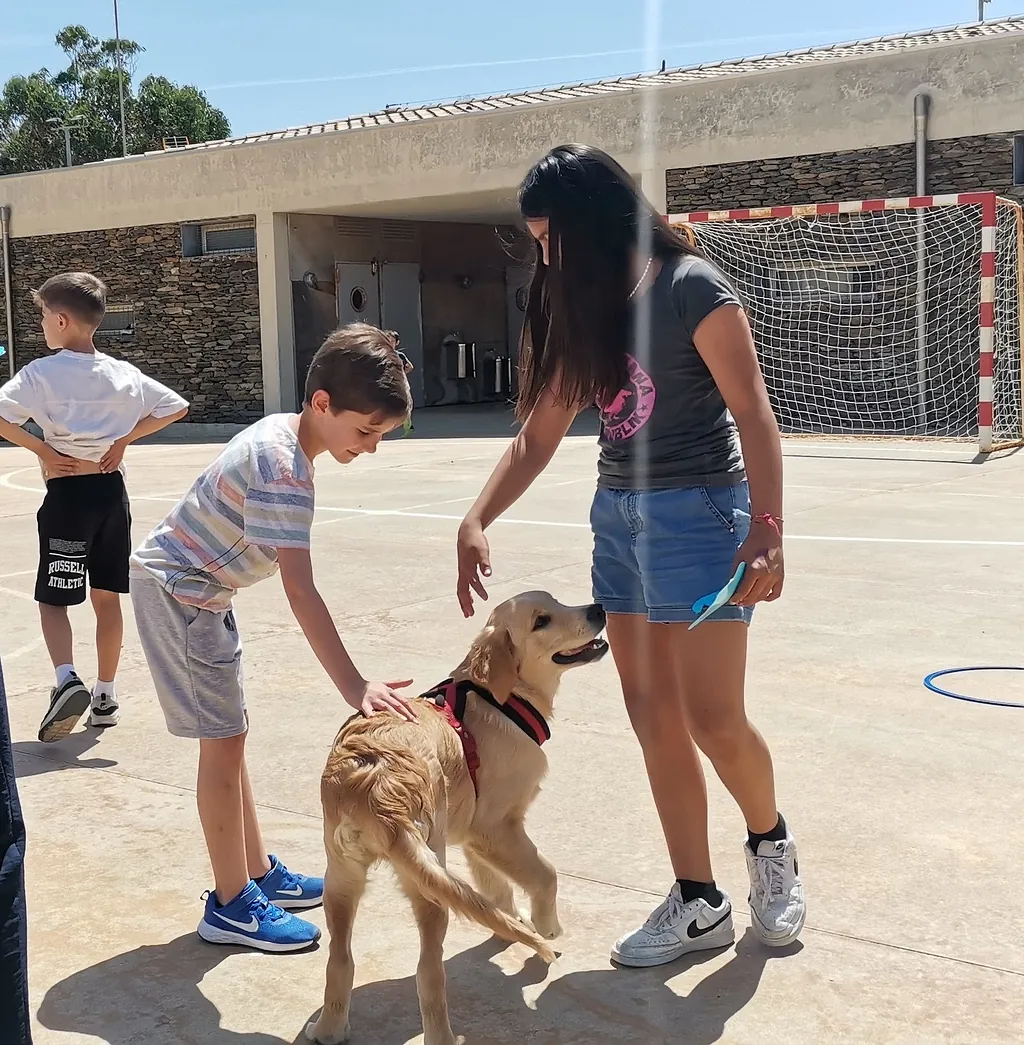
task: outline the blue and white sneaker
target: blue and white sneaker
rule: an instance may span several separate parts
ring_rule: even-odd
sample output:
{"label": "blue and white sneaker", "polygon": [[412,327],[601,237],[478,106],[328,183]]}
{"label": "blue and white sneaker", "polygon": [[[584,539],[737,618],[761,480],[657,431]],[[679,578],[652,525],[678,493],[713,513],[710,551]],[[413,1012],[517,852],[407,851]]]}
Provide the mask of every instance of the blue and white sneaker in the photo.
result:
{"label": "blue and white sneaker", "polygon": [[303,909],[317,906],[322,902],[325,880],[321,877],[312,877],[290,872],[274,854],[268,854],[272,870],[255,882],[272,903],[283,909]]}
{"label": "blue and white sneaker", "polygon": [[254,881],[250,881],[240,894],[227,904],[219,905],[214,892],[206,893],[206,909],[197,931],[202,940],[212,943],[248,946],[266,952],[288,952],[304,949],[317,942],[322,932],[318,927],[285,911],[270,902]]}

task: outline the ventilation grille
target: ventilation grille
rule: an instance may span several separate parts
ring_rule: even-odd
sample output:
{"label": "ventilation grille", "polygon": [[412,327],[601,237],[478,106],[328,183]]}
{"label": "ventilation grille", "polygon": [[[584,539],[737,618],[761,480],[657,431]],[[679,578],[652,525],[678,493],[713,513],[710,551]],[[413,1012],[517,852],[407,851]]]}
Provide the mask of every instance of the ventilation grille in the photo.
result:
{"label": "ventilation grille", "polygon": [[375,219],[345,216],[335,216],[334,221],[335,231],[340,234],[355,237],[368,238],[374,236],[376,225]]}
{"label": "ventilation grille", "polygon": [[418,226],[411,222],[391,220],[383,220],[381,224],[381,234],[383,240],[393,242],[416,243],[418,238]]}

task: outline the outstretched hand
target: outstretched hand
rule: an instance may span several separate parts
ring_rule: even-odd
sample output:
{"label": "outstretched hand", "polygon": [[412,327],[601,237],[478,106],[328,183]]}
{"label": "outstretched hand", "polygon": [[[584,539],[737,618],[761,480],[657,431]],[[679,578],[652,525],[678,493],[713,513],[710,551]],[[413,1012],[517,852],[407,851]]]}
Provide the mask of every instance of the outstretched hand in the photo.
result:
{"label": "outstretched hand", "polygon": [[489,598],[481,578],[491,577],[489,544],[482,528],[478,523],[465,519],[459,530],[457,546],[458,571],[457,592],[459,602],[465,617],[472,617],[475,611],[473,595],[474,591],[484,602]]}

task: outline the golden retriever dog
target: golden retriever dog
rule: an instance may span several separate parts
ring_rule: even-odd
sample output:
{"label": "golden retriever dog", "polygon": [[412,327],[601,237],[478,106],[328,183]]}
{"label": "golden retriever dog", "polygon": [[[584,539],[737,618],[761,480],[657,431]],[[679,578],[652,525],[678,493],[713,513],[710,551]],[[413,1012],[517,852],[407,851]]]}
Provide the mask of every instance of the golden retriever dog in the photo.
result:
{"label": "golden retriever dog", "polygon": [[[416,701],[418,723],[390,714],[351,717],[336,736],[321,782],[327,864],[324,904],[330,940],[324,1003],[319,1019],[309,1024],[306,1036],[322,1045],[337,1045],[347,1040],[354,967],[351,946],[352,926],[370,867],[383,859],[391,864],[414,910],[421,941],[417,986],[426,1045],[457,1045],[449,1021],[442,952],[450,911],[475,921],[504,939],[524,943],[550,963],[555,955],[547,941],[561,934],[556,905],[557,875],[525,832],[524,819],[546,773],[547,761],[542,747],[559,682],[566,669],[600,660],[609,649],[601,637],[606,615],[600,606],[567,607],[545,592],[527,592],[498,605],[451,678]],[[446,870],[446,846],[462,846],[477,888]],[[513,900],[512,883],[521,887],[530,899],[532,926],[521,920]]]}

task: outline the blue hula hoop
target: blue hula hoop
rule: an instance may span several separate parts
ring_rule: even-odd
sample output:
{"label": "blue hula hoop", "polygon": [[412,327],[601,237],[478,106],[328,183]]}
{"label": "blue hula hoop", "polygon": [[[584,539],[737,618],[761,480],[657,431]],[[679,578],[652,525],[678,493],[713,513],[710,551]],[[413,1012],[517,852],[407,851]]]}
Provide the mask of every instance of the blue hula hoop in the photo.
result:
{"label": "blue hula hoop", "polygon": [[1024,671],[1024,667],[1016,666],[975,666],[969,667],[943,669],[933,672],[924,678],[923,682],[926,688],[940,695],[954,699],[983,705],[1024,709],[1024,703],[992,700],[969,696],[944,689],[934,684],[934,680],[943,676],[969,672],[986,671]]}

